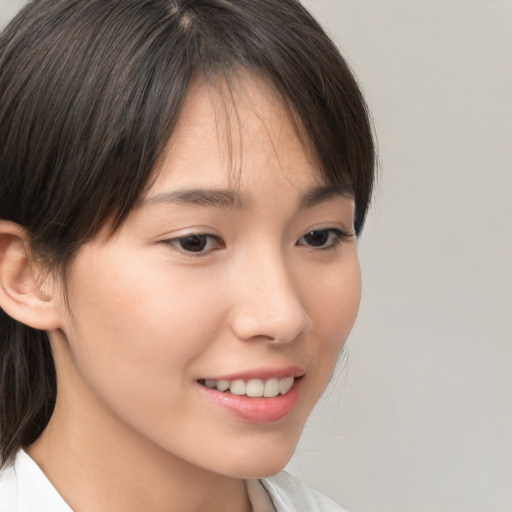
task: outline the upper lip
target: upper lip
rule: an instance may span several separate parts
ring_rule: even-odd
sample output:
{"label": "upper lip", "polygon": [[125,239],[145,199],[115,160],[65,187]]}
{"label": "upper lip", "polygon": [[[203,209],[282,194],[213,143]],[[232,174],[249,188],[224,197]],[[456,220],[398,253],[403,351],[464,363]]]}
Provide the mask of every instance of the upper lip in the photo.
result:
{"label": "upper lip", "polygon": [[285,367],[280,367],[274,368],[270,367],[256,368],[228,374],[220,376],[203,377],[204,380],[223,380],[227,381],[242,380],[247,381],[252,379],[267,380],[273,378],[280,378],[293,377],[295,378],[304,376],[305,372],[303,369],[297,366],[287,366]]}

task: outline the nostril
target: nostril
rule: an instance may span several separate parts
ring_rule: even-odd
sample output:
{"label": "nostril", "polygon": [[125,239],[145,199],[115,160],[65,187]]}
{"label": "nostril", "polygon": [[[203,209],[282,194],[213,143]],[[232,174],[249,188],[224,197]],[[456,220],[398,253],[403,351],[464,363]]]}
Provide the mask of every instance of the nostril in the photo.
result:
{"label": "nostril", "polygon": [[306,312],[302,308],[292,314],[282,315],[259,315],[255,310],[242,311],[238,311],[232,321],[232,330],[239,339],[248,341],[279,344],[293,342],[310,328],[311,322]]}

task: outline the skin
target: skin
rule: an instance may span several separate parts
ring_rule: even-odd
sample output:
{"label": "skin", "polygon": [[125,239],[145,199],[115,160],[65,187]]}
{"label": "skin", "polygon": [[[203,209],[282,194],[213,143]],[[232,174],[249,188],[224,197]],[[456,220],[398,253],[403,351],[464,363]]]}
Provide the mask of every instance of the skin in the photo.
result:
{"label": "skin", "polygon": [[[54,283],[52,297],[56,327],[49,332],[58,373],[58,397],[54,414],[46,430],[28,450],[74,511],[238,511],[251,510],[242,479],[269,476],[281,470],[291,457],[305,422],[329,380],[340,351],[354,323],[360,300],[360,274],[353,228],[354,200],[338,194],[329,194],[312,204],[304,204],[314,188],[325,185],[316,165],[299,140],[286,110],[267,83],[251,75],[243,75],[234,87],[234,105],[225,104],[226,92],[198,78],[192,83],[180,119],[163,158],[158,176],[132,213],[112,238],[107,238],[108,226],[79,250],[68,272],[69,310],[63,299],[62,284]],[[281,420],[261,425],[247,422],[204,397],[197,379],[260,368],[279,368],[293,365],[304,370],[298,401],[290,414]],[[176,202],[176,191],[201,189],[202,197],[220,189],[231,200],[197,205],[197,195]],[[185,250],[182,238],[193,234],[212,236],[198,239],[207,244],[200,253]],[[326,235],[322,246],[312,246],[304,236],[312,231]]]}

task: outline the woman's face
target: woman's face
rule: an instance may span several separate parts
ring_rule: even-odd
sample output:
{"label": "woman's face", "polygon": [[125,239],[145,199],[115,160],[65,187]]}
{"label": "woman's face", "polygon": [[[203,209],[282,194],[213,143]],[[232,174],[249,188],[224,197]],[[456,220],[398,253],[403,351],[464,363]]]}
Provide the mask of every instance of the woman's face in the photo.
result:
{"label": "woman's face", "polygon": [[82,421],[105,433],[128,430],[134,443],[149,444],[177,461],[235,477],[262,477],[279,471],[289,460],[307,418],[329,380],[340,351],[355,320],[360,298],[360,274],[353,228],[354,201],[329,187],[299,140],[285,108],[265,82],[247,75],[234,90],[235,105],[225,102],[227,95],[197,79],[192,85],[158,177],[114,237],[106,238],[106,230],[80,249],[68,272],[69,309],[61,304],[62,329],[51,333],[59,380],[59,400],[69,403],[55,410],[72,416],[74,407],[82,409]]}

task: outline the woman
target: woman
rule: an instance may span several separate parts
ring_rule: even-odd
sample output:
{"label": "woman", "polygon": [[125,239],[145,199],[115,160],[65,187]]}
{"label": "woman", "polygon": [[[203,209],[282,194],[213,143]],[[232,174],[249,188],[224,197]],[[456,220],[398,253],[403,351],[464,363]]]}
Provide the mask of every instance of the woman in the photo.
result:
{"label": "woman", "polygon": [[360,278],[355,239],[362,229],[371,194],[374,168],[373,142],[365,104],[350,70],[321,28],[295,0],[40,0],[23,9],[0,38],[0,291],[1,320],[0,511],[238,511],[341,510],[332,501],[281,471],[292,455],[304,423],[327,383],[359,309]]}

